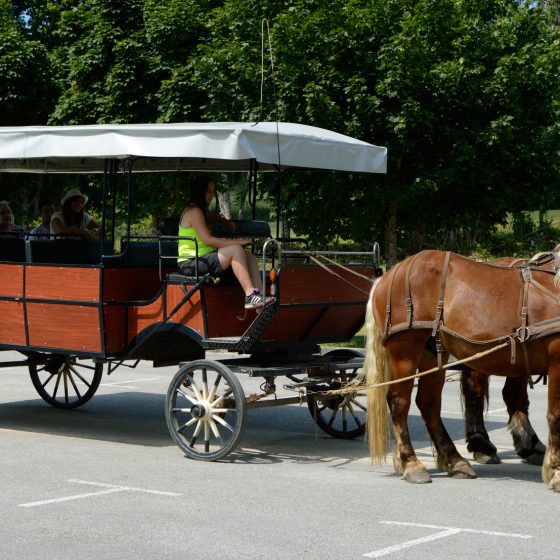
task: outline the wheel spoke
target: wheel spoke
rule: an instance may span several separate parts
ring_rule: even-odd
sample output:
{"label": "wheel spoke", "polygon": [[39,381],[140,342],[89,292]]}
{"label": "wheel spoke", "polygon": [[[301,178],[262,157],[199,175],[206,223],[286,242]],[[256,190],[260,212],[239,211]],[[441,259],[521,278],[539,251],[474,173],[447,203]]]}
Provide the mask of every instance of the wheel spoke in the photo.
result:
{"label": "wheel spoke", "polygon": [[199,402],[203,401],[202,395],[201,394],[198,388],[194,382],[194,379],[191,387],[195,395],[195,396],[198,401]]}
{"label": "wheel spoke", "polygon": [[69,368],[88,388],[92,385],[79,373],[79,372],[74,366],[70,365]]}
{"label": "wheel spoke", "polygon": [[81,394],[77,385],[73,377],[69,371],[68,376],[68,377],[74,389],[75,393],[79,400],[81,398]]}
{"label": "wheel spoke", "polygon": [[55,377],[55,374],[49,374],[49,376],[46,381],[42,384],[42,388],[44,389],[49,382]]}
{"label": "wheel spoke", "polygon": [[204,424],[204,433],[205,451],[207,454],[210,450],[210,431],[209,422],[205,421],[207,422],[202,423]]}
{"label": "wheel spoke", "polygon": [[177,393],[181,395],[187,399],[192,405],[197,404],[197,401],[195,400],[179,388],[176,389]]}
{"label": "wheel spoke", "polygon": [[234,428],[220,416],[215,416],[214,419],[216,421],[219,423],[231,432],[233,433],[234,432]]}
{"label": "wheel spoke", "polygon": [[349,401],[347,405],[348,410],[350,413],[355,422],[357,427],[361,427],[362,423],[356,415],[354,410],[352,404],[357,404]]}
{"label": "wheel spoke", "polygon": [[210,419],[208,423],[211,429],[214,436],[218,441],[221,447],[222,445],[223,447],[223,441],[220,434],[218,427],[214,421],[213,419]]}
{"label": "wheel spoke", "polygon": [[206,400],[208,399],[208,387],[207,376],[207,372],[206,368],[202,368],[202,395],[205,401]]}
{"label": "wheel spoke", "polygon": [[177,429],[180,432],[186,428],[191,426],[192,425],[197,422],[197,420],[196,418],[192,418]]}
{"label": "wheel spoke", "polygon": [[218,374],[215,380],[212,388],[209,395],[208,396],[208,400],[211,404],[215,396],[217,390],[222,378],[222,374]]}
{"label": "wheel spoke", "polygon": [[334,422],[338,413],[339,408],[337,408],[333,410],[331,417],[328,423],[328,426],[331,427]]}
{"label": "wheel spoke", "polygon": [[54,390],[52,395],[53,399],[56,398],[60,382],[61,374],[58,374],[56,378],[56,381]]}

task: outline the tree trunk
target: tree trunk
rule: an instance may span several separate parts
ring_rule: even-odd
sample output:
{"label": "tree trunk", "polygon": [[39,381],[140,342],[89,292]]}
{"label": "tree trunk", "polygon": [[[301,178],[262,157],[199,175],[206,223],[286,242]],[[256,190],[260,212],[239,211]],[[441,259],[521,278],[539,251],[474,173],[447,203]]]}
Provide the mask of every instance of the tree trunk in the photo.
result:
{"label": "tree trunk", "polygon": [[218,204],[219,210],[222,216],[229,220],[231,219],[231,206],[230,195],[228,191],[217,191]]}
{"label": "tree trunk", "polygon": [[385,228],[385,249],[387,268],[388,269],[397,263],[397,210],[395,202],[389,202],[386,207],[386,214],[387,216]]}

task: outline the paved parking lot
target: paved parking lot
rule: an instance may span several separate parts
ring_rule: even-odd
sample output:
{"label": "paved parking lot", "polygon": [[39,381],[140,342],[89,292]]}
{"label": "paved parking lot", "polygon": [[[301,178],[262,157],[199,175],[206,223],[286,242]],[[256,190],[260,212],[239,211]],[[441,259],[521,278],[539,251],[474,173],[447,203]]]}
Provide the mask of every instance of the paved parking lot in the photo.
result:
{"label": "paved parking lot", "polygon": [[[183,558],[254,559],[349,559],[386,557],[390,559],[508,558],[557,559],[559,554],[558,517],[560,498],[541,483],[540,468],[522,463],[512,450],[511,439],[505,427],[507,419],[500,393],[503,382],[493,378],[487,427],[503,461],[501,465],[475,465],[478,480],[455,480],[435,471],[431,448],[417,411],[412,411],[411,426],[418,455],[429,465],[434,484],[419,486],[407,484],[393,474],[391,463],[381,467],[370,465],[364,440],[334,440],[317,431],[306,406],[295,405],[251,411],[239,451],[217,463],[187,460],[168,435],[164,414],[165,391],[177,368],[152,369],[149,363],[142,363],[135,370],[122,367],[105,379],[94,399],[76,411],[54,410],[37,396],[24,367],[0,370],[3,382],[0,399],[1,473],[0,559],[16,559]],[[444,400],[445,424],[465,456],[462,419],[457,383],[446,383]],[[542,440],[546,440],[546,387],[538,386],[531,393],[531,420]],[[241,379],[248,394],[256,380]],[[20,357],[11,351],[1,353],[3,360]]]}

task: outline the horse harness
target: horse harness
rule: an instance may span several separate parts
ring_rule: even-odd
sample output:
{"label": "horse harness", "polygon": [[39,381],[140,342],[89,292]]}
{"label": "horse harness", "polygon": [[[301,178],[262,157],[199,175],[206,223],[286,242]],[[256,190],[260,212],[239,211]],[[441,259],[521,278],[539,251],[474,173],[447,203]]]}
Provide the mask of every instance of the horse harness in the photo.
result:
{"label": "horse harness", "polygon": [[[555,302],[560,305],[560,297],[553,293],[534,278],[532,272],[537,271],[555,274],[560,270],[560,258],[558,253],[542,253],[529,260],[517,259],[507,266],[485,263],[498,268],[513,268],[519,270],[522,283],[520,302],[520,316],[521,324],[513,333],[494,339],[483,341],[468,338],[446,327],[444,323],[444,299],[451,252],[447,251],[444,258],[439,296],[433,321],[418,321],[413,318],[413,305],[410,281],[410,273],[419,254],[415,255],[406,272],[405,279],[406,303],[406,322],[393,326],[391,322],[391,305],[393,282],[402,263],[397,264],[391,277],[387,297],[383,342],[392,335],[400,331],[412,329],[431,329],[431,335],[435,340],[438,368],[442,368],[442,357],[443,349],[440,337],[441,331],[470,343],[479,344],[497,344],[509,340],[511,349],[511,363],[516,364],[516,341],[521,346],[529,384],[532,386],[531,372],[526,344],[530,339],[534,340],[560,331],[560,316],[532,324],[529,323],[528,299],[530,286],[533,286]],[[552,268],[542,268],[548,264],[552,264]]]}

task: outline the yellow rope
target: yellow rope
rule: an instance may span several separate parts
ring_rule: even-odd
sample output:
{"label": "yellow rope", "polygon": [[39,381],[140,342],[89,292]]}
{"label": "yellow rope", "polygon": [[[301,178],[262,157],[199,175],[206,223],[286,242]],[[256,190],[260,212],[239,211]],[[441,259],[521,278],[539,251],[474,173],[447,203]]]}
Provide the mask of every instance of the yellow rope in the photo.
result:
{"label": "yellow rope", "polygon": [[481,358],[506,347],[511,343],[511,338],[509,340],[488,350],[482,351],[474,355],[467,358],[449,363],[441,367],[442,368],[437,367],[399,379],[376,384],[364,385],[353,385],[349,384],[345,387],[326,391],[316,392],[308,392],[305,394],[319,394],[330,395],[352,393],[390,385],[422,377],[442,370],[451,369],[455,366]]}

